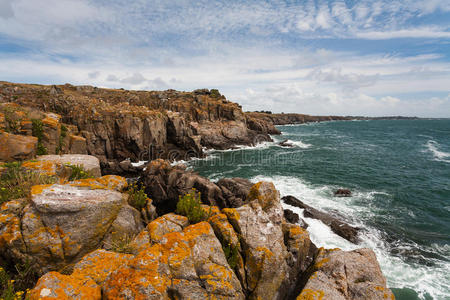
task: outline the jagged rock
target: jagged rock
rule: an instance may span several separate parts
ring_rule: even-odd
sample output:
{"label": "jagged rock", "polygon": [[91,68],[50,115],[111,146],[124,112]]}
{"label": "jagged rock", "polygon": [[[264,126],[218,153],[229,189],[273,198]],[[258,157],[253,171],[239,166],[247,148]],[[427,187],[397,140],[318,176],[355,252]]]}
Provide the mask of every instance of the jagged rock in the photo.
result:
{"label": "jagged rock", "polygon": [[221,189],[224,196],[227,200],[227,207],[237,207],[241,206],[246,202],[248,193],[253,185],[249,180],[242,178],[222,178],[216,183]]}
{"label": "jagged rock", "polygon": [[285,209],[284,212],[284,216],[286,220],[290,223],[294,224],[298,223],[300,218],[299,218],[298,214],[297,214],[292,211],[288,209]]}
{"label": "jagged rock", "polygon": [[222,210],[227,217],[236,232],[240,234],[245,264],[245,274],[246,279],[243,286],[249,295],[250,299],[258,299],[258,297],[266,299],[283,299],[286,292],[279,289],[288,276],[288,267],[285,259],[288,254],[284,242],[284,238],[281,225],[283,218],[283,211],[280,201],[278,192],[274,187],[272,183],[260,182],[252,187],[249,196],[249,203],[238,208],[226,208]]}
{"label": "jagged rock", "polygon": [[386,281],[382,273],[373,251],[369,249],[360,249],[352,251],[343,251],[339,249],[334,249],[328,250],[321,248],[309,273],[309,277],[302,291],[297,299],[315,299],[314,297],[326,299],[347,300],[365,299],[369,300],[386,299],[396,299],[388,287],[386,287]]}
{"label": "jagged rock", "polygon": [[36,266],[36,270],[41,274],[47,271],[58,270],[78,261],[83,255],[102,246],[105,241],[109,241],[116,234],[121,233],[131,236],[136,235],[142,228],[142,223],[138,221],[138,213],[128,205],[126,195],[119,192],[126,184],[126,179],[115,176],[106,176],[101,178],[80,180],[63,184],[33,186],[30,204],[25,200],[11,201],[2,205],[0,213],[0,240],[3,255],[17,261],[30,261]]}
{"label": "jagged rock", "polygon": [[12,134],[5,132],[0,132],[0,161],[9,162],[17,160],[25,160],[34,158],[36,154],[36,150],[38,139],[34,137],[30,136],[25,136]]}
{"label": "jagged rock", "polygon": [[82,166],[84,170],[89,172],[92,176],[97,177],[101,177],[101,172],[99,159],[94,156],[89,155],[75,154],[66,154],[64,155],[44,155],[40,156],[35,160],[45,162],[53,162],[60,165],[69,164],[74,166],[78,165]]}
{"label": "jagged rock", "polygon": [[360,228],[355,227],[351,226],[344,222],[329,214],[322,212],[307,205],[302,202],[296,198],[292,196],[286,196],[282,198],[285,203],[290,205],[304,209],[304,216],[306,217],[318,219],[331,228],[333,232],[348,240],[353,243],[358,243],[359,239],[358,235]]}
{"label": "jagged rock", "polygon": [[285,147],[294,147],[294,145],[290,142],[288,141],[290,140],[285,140],[277,144],[280,146]]}

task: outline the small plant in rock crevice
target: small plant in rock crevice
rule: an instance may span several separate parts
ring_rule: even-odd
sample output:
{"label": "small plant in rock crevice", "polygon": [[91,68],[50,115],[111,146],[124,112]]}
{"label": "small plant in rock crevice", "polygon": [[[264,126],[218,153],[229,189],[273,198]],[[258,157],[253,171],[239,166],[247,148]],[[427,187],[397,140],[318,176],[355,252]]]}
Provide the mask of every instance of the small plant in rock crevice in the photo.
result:
{"label": "small plant in rock crevice", "polygon": [[233,269],[237,267],[239,262],[239,250],[237,245],[235,246],[234,246],[230,243],[226,244],[221,246],[225,255],[228,263],[231,269]]}
{"label": "small plant in rock crevice", "polygon": [[201,194],[193,188],[190,193],[185,194],[182,198],[180,195],[177,205],[176,209],[176,213],[187,217],[192,225],[193,224],[206,220],[210,215],[202,208]]}
{"label": "small plant in rock crevice", "polygon": [[65,125],[61,125],[60,132],[60,134],[57,148],[56,149],[56,154],[59,154],[62,150],[65,145],[64,140],[65,139],[67,135],[68,129]]}
{"label": "small plant in rock crevice", "polygon": [[86,171],[82,165],[78,165],[66,164],[64,165],[68,167],[71,169],[71,174],[69,178],[69,181],[73,181],[75,180],[93,178],[94,176],[88,171]]}
{"label": "small plant in rock crevice", "polygon": [[47,149],[43,146],[42,142],[43,138],[43,125],[42,120],[38,119],[32,119],[32,135],[37,138],[38,138],[37,151],[37,155],[45,155],[48,153]]}
{"label": "small plant in rock crevice", "polygon": [[147,205],[147,201],[148,197],[145,191],[144,187],[139,188],[136,184],[132,184],[134,185],[130,185],[127,192],[128,192],[129,199],[128,197],[128,203],[132,206],[140,211],[143,208]]}
{"label": "small plant in rock crevice", "polygon": [[114,237],[111,243],[110,248],[111,246],[111,251],[119,253],[128,254],[133,254],[135,250],[135,248],[131,243],[133,239],[132,237],[128,235],[118,237]]}

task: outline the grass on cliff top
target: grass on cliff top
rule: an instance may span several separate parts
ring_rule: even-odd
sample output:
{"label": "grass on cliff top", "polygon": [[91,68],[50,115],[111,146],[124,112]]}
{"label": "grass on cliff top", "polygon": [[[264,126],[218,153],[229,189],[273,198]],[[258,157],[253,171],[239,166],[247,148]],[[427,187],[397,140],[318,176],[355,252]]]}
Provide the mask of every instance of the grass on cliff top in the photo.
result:
{"label": "grass on cliff top", "polygon": [[0,172],[0,204],[12,200],[22,198],[26,198],[30,196],[31,187],[35,185],[47,184],[51,184],[56,183],[57,179],[53,176],[49,176],[43,175],[33,172],[27,171],[21,167],[21,162],[13,162],[11,163],[7,163],[1,166],[4,170]]}

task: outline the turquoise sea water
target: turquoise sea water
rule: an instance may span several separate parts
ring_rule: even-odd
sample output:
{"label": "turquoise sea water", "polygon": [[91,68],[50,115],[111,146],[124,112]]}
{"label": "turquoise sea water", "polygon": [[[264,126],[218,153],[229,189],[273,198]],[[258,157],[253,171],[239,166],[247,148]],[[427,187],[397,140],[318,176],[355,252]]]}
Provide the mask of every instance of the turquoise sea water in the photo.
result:
{"label": "turquoise sea water", "polygon": [[[279,126],[282,136],[273,136],[275,143],[266,143],[253,147],[245,147],[235,150],[210,152],[207,159],[190,161],[189,165],[201,174],[214,180],[223,177],[245,177],[253,181],[266,180],[273,181],[283,195],[294,195],[311,206],[343,217],[350,223],[364,228],[361,245],[355,245],[332,233],[330,229],[319,221],[306,218],[312,239],[318,246],[337,247],[348,250],[363,247],[370,247],[374,250],[390,287],[399,299],[450,299],[450,120],[390,120],[326,122],[287,126]],[[333,198],[333,191],[340,187],[352,189],[352,198]],[[279,147],[276,142],[288,139],[294,144],[293,148]],[[290,208],[301,214],[301,209]]]}

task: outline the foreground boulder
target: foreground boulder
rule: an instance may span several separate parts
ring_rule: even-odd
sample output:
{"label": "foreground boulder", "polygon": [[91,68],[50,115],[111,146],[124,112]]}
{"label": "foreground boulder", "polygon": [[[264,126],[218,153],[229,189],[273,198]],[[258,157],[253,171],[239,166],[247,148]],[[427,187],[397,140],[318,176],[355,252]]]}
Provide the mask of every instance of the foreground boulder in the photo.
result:
{"label": "foreground boulder", "polygon": [[[91,299],[101,299],[100,288],[103,293],[103,299],[244,299],[244,295],[238,279],[228,265],[220,243],[217,239],[210,225],[206,221],[186,227],[183,231],[175,231],[166,233],[158,243],[149,244],[135,256],[114,253],[102,250],[98,250],[88,255],[74,267],[74,272],[69,276],[58,275],[50,272],[40,279],[37,285],[31,293],[31,299],[39,299],[43,294],[50,295],[57,295],[62,298],[74,295],[82,300],[86,292],[92,292]],[[83,280],[87,287],[82,286]],[[70,284],[70,289],[65,289]]]}
{"label": "foreground boulder", "polygon": [[126,195],[120,192],[126,185],[126,179],[115,176],[106,176],[98,179],[86,179],[64,184],[43,185],[33,186],[31,194],[31,202],[25,199],[11,201],[2,205],[0,213],[0,243],[2,251],[2,255],[15,261],[30,261],[35,265],[38,273],[54,270],[60,270],[79,260],[83,255],[103,246],[108,247],[105,242],[114,239],[113,234],[137,235],[143,227],[139,212],[128,205]]}
{"label": "foreground boulder", "polygon": [[37,161],[50,162],[63,165],[68,164],[75,166],[80,166],[91,175],[94,177],[100,177],[101,175],[100,163],[99,159],[94,156],[89,155],[77,154],[66,154],[64,155],[44,155],[40,156],[36,159]]}
{"label": "foreground boulder", "polygon": [[310,271],[310,275],[302,291],[296,299],[322,299],[345,300],[360,300],[365,299],[369,300],[396,299],[389,288],[386,287],[386,281],[382,273],[373,251],[369,249],[360,249],[346,252],[339,249],[330,249],[328,250],[321,248]]}
{"label": "foreground boulder", "polygon": [[305,204],[298,199],[292,196],[286,196],[282,198],[285,203],[299,208],[304,209],[304,216],[307,217],[317,219],[321,221],[332,229],[333,232],[353,243],[357,244],[360,240],[358,234],[361,228],[351,226],[337,218],[331,215],[318,210],[310,206]]}

